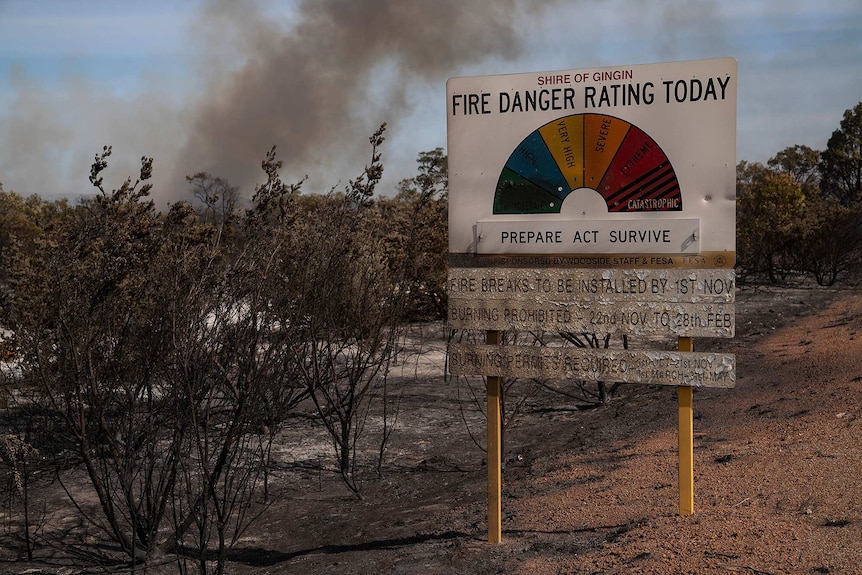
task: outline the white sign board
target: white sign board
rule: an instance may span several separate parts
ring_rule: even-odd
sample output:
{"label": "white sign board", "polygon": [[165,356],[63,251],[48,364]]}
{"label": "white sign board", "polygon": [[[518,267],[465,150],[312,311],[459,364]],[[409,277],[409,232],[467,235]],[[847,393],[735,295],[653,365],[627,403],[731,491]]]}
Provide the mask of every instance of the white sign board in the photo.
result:
{"label": "white sign board", "polygon": [[669,254],[706,256],[706,267],[732,267],[735,259],[735,191],[737,63],[731,58],[682,62],[493,76],[451,78],[447,84],[449,179],[449,250],[451,254],[563,255],[568,254]]}

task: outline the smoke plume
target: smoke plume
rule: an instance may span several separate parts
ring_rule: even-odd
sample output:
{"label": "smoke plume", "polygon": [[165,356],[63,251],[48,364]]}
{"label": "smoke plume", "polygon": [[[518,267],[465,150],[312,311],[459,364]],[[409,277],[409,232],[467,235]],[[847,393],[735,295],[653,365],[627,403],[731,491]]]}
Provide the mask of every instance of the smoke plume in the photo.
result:
{"label": "smoke plume", "polygon": [[193,47],[191,59],[180,63],[189,74],[180,80],[155,67],[131,91],[121,92],[85,70],[73,69],[61,79],[43,83],[20,69],[12,71],[0,100],[0,177],[5,189],[28,195],[77,197],[94,191],[87,181],[91,161],[104,144],[114,146],[105,186],[114,187],[136,172],[141,156],[154,156],[154,196],[160,205],[190,197],[185,176],[202,170],[227,179],[248,197],[261,177],[260,163],[271,146],[278,145],[285,180],[294,181],[309,173],[308,191],[325,191],[359,173],[368,159],[367,139],[382,122],[389,123],[388,141],[383,150],[388,173],[394,157],[410,165],[421,149],[411,149],[400,122],[429,102],[431,92],[443,107],[445,80],[490,57],[503,61],[519,55],[518,16],[534,10],[539,0],[435,0],[300,0],[277,12],[269,2],[206,1],[187,26],[188,41]]}
{"label": "smoke plume", "polygon": [[223,78],[217,72],[230,64],[214,61],[208,68],[215,71],[208,79],[207,98],[192,114],[187,144],[179,155],[178,170],[200,169],[219,175],[246,188],[256,179],[260,160],[272,144],[279,145],[279,156],[297,177],[310,170],[329,173],[346,164],[361,169],[367,137],[385,120],[397,131],[399,118],[408,112],[408,93],[413,85],[437,82],[443,99],[443,80],[463,66],[493,55],[509,59],[518,53],[518,41],[513,21],[514,0],[474,2],[438,0],[433,3],[421,0],[304,0],[298,4],[293,25],[286,27],[241,3],[224,1],[208,4],[202,20],[208,44],[231,43],[244,62]]}

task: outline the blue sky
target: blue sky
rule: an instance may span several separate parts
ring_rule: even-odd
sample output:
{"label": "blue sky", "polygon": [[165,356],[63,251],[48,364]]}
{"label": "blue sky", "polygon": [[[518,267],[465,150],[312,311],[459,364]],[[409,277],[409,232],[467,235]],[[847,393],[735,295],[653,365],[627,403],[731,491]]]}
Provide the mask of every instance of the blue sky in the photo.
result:
{"label": "blue sky", "polygon": [[[204,168],[215,172],[232,159],[254,165],[274,143],[287,147],[286,180],[311,175],[307,189],[322,192],[359,173],[367,160],[366,137],[384,120],[390,125],[384,157],[388,172],[381,191],[391,191],[399,179],[412,175],[417,153],[446,145],[445,82],[448,77],[598,67],[730,56],[739,62],[737,159],[763,162],[787,145],[804,144],[821,150],[846,110],[862,100],[862,7],[857,0],[692,2],[623,0],[458,2],[415,0],[401,5],[414,7],[416,28],[403,34],[383,12],[397,0],[258,2],[55,0],[0,0],[0,180],[6,189],[46,196],[87,194],[89,163],[105,143],[115,150],[111,173],[117,184],[133,172],[141,155],[156,157],[156,195],[167,202],[181,196],[182,175]],[[339,17],[363,5],[363,13],[344,15],[348,28],[339,31],[332,22],[318,29],[321,6]],[[248,192],[254,183],[248,171],[225,168]],[[245,82],[267,92],[258,99],[236,93]],[[289,38],[313,38],[307,50]],[[265,89],[268,80],[282,86],[274,93]],[[294,114],[293,123],[281,123],[281,117]],[[214,117],[224,124],[208,131]],[[341,87],[350,94],[330,98]],[[308,145],[292,147],[291,137]],[[425,33],[436,25],[440,33]],[[445,48],[445,58],[433,58]]]}

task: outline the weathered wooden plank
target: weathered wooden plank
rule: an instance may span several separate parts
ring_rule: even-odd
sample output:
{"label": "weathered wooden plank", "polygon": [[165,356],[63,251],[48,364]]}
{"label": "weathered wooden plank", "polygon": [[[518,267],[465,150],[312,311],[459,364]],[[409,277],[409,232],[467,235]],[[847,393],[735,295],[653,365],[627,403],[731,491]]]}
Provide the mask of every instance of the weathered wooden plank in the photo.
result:
{"label": "weathered wooden plank", "polygon": [[543,268],[449,268],[448,297],[472,297],[535,300],[540,297],[542,302],[591,301],[612,302],[635,301],[686,303],[733,303],[735,299],[735,272],[731,269],[606,269],[574,268],[563,269]]}
{"label": "weathered wooden plank", "polygon": [[622,333],[632,335],[674,335],[680,337],[733,337],[735,332],[735,304],[701,304],[635,301],[618,303],[600,302],[543,302],[539,299],[490,299],[479,296],[474,298],[450,298],[448,308],[448,326],[455,329],[500,330],[532,330],[586,332],[601,335]]}
{"label": "weathered wooden plank", "polygon": [[735,355],[695,352],[610,350],[554,347],[504,346],[464,344],[454,344],[449,348],[448,367],[450,375],[477,375],[524,378],[571,379],[594,381],[635,383],[683,386],[728,388],[736,386]]}

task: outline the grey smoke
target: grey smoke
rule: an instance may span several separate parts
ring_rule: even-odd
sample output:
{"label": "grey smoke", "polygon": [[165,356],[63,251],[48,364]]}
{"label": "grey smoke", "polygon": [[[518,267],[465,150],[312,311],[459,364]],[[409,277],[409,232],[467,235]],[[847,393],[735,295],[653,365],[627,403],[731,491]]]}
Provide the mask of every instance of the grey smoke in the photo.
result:
{"label": "grey smoke", "polygon": [[[288,182],[311,173],[306,189],[322,191],[359,173],[368,159],[367,137],[383,122],[389,123],[389,149],[384,148],[384,162],[396,156],[410,163],[422,149],[409,149],[399,121],[428,102],[427,89],[432,88],[443,105],[445,79],[491,57],[505,62],[520,55],[518,17],[540,9],[538,0],[299,0],[288,16],[271,10],[272,4],[216,0],[205,2],[186,30],[194,49],[182,90],[172,91],[178,78],[168,78],[158,69],[151,70],[132,94],[114,93],[95,76],[71,72],[52,85],[39,82],[22,70],[14,70],[0,99],[0,183],[20,193],[74,197],[93,192],[86,178],[94,155],[105,145],[114,146],[105,186],[114,187],[136,172],[141,155],[155,157],[154,195],[160,204],[189,197],[184,176],[203,170],[225,178],[249,196],[260,176],[260,163],[271,146],[277,144]],[[396,151],[392,142],[402,142]]]}
{"label": "grey smoke", "polygon": [[399,118],[407,112],[410,86],[438,82],[442,99],[444,79],[462,66],[493,55],[508,59],[518,54],[519,44],[513,17],[515,0],[472,2],[460,0],[306,0],[298,4],[295,24],[287,29],[267,20],[262,12],[249,11],[246,4],[226,1],[209,3],[203,17],[208,42],[231,42],[243,55],[246,62],[226,78],[218,77],[219,62],[209,80],[208,97],[193,114],[188,141],[179,158],[178,169],[203,169],[247,188],[257,175],[259,161],[270,146],[276,144],[288,170],[300,177],[302,169],[332,169],[339,163],[360,166],[367,153],[366,139],[384,120],[397,130]]}

